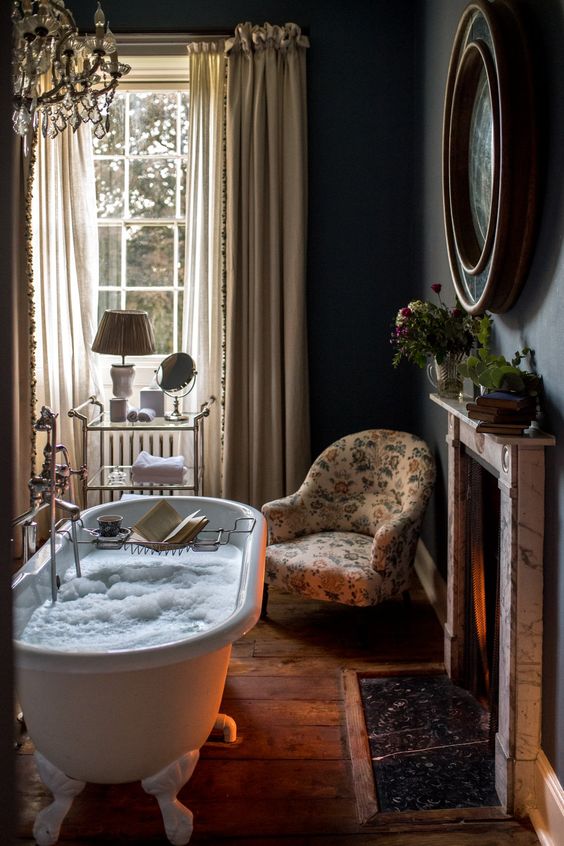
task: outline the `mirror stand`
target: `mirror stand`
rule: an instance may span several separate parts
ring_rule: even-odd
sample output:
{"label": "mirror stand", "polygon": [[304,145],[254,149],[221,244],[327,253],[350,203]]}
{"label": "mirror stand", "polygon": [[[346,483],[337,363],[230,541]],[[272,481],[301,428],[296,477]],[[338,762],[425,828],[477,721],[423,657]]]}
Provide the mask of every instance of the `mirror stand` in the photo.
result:
{"label": "mirror stand", "polygon": [[164,414],[165,420],[175,422],[189,420],[189,415],[182,412],[179,407],[179,399],[189,394],[194,386],[197,373],[194,360],[187,353],[179,352],[170,355],[164,359],[157,371],[156,380],[163,393],[173,398],[173,410]]}
{"label": "mirror stand", "polygon": [[165,413],[164,418],[169,421],[175,421],[173,422],[184,421],[189,419],[189,415],[184,413],[180,411],[179,406],[179,396],[174,396],[173,401],[173,410],[169,412]]}

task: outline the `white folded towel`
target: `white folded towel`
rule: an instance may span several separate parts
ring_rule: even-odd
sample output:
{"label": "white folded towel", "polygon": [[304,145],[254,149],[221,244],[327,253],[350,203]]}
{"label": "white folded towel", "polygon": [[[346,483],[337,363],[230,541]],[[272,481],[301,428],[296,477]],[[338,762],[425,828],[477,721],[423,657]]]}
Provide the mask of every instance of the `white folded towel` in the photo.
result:
{"label": "white folded towel", "polygon": [[138,422],[149,422],[153,420],[156,415],[155,411],[151,408],[141,408],[138,413],[137,418]]}
{"label": "white folded towel", "polygon": [[136,422],[138,419],[138,409],[135,407],[130,407],[128,410],[127,417],[127,421],[130,422]]}
{"label": "white folded towel", "polygon": [[181,455],[165,458],[154,456],[144,450],[140,452],[132,466],[131,475],[132,481],[138,483],[155,483],[182,484],[184,477],[185,468],[184,463],[184,457]]}

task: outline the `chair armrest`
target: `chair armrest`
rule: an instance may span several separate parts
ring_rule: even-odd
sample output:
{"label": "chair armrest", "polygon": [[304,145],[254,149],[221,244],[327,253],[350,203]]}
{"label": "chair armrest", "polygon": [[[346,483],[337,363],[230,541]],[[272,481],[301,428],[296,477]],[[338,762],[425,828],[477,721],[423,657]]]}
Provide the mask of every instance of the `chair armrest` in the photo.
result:
{"label": "chair armrest", "polygon": [[421,520],[420,515],[402,513],[379,525],[375,533],[372,548],[372,565],[377,572],[395,571],[397,575],[402,571],[406,572],[412,562],[420,532]]}
{"label": "chair armrest", "polygon": [[301,496],[297,493],[280,499],[269,502],[263,505],[261,510],[267,522],[268,528],[268,544],[283,542],[307,534],[308,512]]}

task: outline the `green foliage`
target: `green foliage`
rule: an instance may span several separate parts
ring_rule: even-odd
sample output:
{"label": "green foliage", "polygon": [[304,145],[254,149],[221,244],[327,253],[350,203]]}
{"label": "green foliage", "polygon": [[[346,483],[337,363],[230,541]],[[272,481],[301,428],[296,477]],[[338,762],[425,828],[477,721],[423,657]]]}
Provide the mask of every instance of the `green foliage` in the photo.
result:
{"label": "green foliage", "polygon": [[440,298],[441,285],[436,283],[431,288],[439,296],[439,305],[419,300],[411,301],[408,305],[398,311],[390,340],[396,351],[392,360],[395,367],[404,358],[422,368],[426,366],[428,358],[433,355],[440,365],[449,354],[464,355],[470,351],[475,342],[478,328],[478,320],[462,310],[457,302],[454,308],[447,307]]}
{"label": "green foliage", "polygon": [[532,395],[537,395],[540,387],[540,377],[536,374],[520,367],[521,362],[529,356],[533,355],[534,351],[527,347],[517,351],[510,362],[504,356],[495,354],[490,351],[490,343],[492,320],[489,315],[484,315],[479,321],[477,339],[481,345],[474,355],[470,355],[464,364],[459,366],[459,373],[462,377],[471,379],[473,383],[489,391],[498,390],[503,390]]}

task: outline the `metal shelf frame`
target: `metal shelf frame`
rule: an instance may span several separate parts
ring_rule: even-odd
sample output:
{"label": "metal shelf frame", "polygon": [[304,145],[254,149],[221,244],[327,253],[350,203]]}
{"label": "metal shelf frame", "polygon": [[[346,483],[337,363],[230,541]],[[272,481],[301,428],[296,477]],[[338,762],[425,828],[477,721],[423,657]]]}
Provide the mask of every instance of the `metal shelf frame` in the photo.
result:
{"label": "metal shelf frame", "polygon": [[[101,401],[95,396],[90,396],[85,402],[68,412],[68,416],[79,421],[81,427],[82,449],[82,465],[85,469],[84,477],[82,481],[82,494],[84,507],[88,507],[88,494],[99,492],[99,501],[104,502],[104,492],[120,493],[127,492],[161,493],[181,491],[198,496],[204,494],[204,482],[203,478],[204,464],[204,419],[208,417],[215,398],[211,397],[202,404],[198,412],[188,413],[188,420],[172,421],[159,417],[147,423],[112,422]],[[191,469],[191,480],[179,485],[163,483],[154,484],[133,482],[131,478],[131,465],[118,462],[107,464],[105,435],[115,433],[123,436],[129,447],[130,461],[133,462],[133,439],[137,435],[143,445],[143,436],[148,433],[157,432],[173,434],[192,433],[193,457],[193,465]],[[90,476],[88,470],[88,450],[90,436],[99,436],[99,465]],[[116,484],[108,481],[109,473],[117,468],[124,472],[126,477],[124,482]]]}

